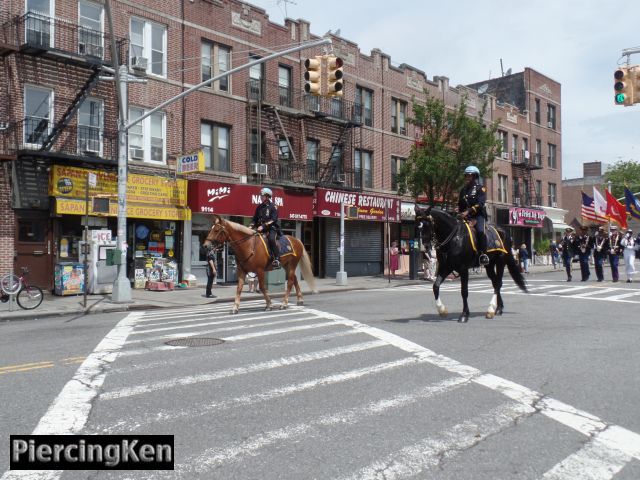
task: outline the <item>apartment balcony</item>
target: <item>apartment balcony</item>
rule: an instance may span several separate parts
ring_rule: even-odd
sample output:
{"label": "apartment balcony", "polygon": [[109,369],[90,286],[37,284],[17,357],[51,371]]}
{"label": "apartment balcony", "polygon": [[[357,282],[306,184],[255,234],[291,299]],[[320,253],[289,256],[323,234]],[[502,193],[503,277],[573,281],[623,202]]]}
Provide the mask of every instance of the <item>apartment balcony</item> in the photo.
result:
{"label": "apartment balcony", "polygon": [[542,205],[542,196],[534,196],[526,194],[521,194],[517,192],[513,194],[513,200],[512,204],[516,207],[523,207],[523,208]]}
{"label": "apartment balcony", "polygon": [[61,133],[50,151],[42,150],[43,144],[54,125],[48,118],[30,118],[0,126],[0,158],[14,159],[19,154],[32,153],[38,156],[49,157],[70,158],[97,163],[115,163],[117,159],[117,131],[107,131],[97,127],[70,125],[62,129]]}
{"label": "apartment balcony", "polygon": [[247,83],[247,97],[250,102],[256,102],[273,107],[280,107],[280,111],[288,114],[309,116],[342,122],[355,122],[354,103],[341,98],[321,97],[305,93],[301,90],[283,86],[278,83],[254,79],[250,79]]}
{"label": "apartment balcony", "polygon": [[[65,19],[50,17],[36,12],[29,12],[4,23],[0,28],[0,55],[6,55],[15,51],[81,65],[112,65],[111,44],[111,36],[102,32],[90,29]],[[121,64],[127,62],[127,41],[122,38],[116,38],[119,60]]]}
{"label": "apartment balcony", "polygon": [[511,152],[511,156],[512,166],[523,167],[530,170],[536,170],[542,168],[541,163],[540,154],[531,154],[531,152],[524,150],[520,151],[515,151]]}

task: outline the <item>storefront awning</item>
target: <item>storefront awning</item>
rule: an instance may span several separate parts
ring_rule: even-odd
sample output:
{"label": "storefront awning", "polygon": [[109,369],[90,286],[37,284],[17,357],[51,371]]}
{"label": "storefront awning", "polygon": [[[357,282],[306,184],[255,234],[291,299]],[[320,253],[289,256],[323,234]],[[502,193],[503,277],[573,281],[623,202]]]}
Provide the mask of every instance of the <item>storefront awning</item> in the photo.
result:
{"label": "storefront awning", "polygon": [[[165,220],[183,221],[191,219],[191,210],[187,208],[181,207],[162,205],[136,204],[127,204],[127,218],[139,218]],[[56,214],[85,215],[86,204],[85,200],[57,197],[55,209]],[[109,201],[109,214],[94,213],[92,209],[92,203],[89,201],[89,216],[103,216],[116,217],[118,213],[118,204],[114,201]]]}
{"label": "storefront awning", "polygon": [[555,222],[552,223],[553,227],[553,230],[556,231],[564,231],[568,228],[572,228],[571,226],[566,224],[562,222],[557,223]]}
{"label": "storefront awning", "polygon": [[322,217],[340,218],[340,208],[343,201],[346,205],[357,206],[359,220],[385,221],[394,222],[400,222],[400,201],[398,198],[373,195],[367,193],[317,188],[316,191],[316,202],[315,215]]}

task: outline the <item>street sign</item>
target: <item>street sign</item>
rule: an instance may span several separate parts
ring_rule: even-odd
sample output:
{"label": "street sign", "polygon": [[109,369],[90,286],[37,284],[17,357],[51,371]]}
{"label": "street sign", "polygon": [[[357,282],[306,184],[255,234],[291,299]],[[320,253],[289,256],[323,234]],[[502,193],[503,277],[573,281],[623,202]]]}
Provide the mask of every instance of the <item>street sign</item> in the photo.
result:
{"label": "street sign", "polygon": [[192,154],[182,156],[177,158],[176,167],[178,173],[185,173],[200,172],[205,170],[205,161],[204,152],[200,150]]}
{"label": "street sign", "polygon": [[94,188],[97,186],[97,177],[96,173],[92,172],[89,172],[88,175],[88,183],[89,187]]}

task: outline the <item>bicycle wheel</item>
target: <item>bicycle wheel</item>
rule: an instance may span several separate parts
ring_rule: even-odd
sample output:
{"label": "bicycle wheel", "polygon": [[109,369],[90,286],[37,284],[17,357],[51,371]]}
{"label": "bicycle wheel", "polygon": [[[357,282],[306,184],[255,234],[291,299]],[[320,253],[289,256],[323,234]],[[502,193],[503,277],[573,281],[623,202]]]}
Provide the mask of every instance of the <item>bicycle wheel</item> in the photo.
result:
{"label": "bicycle wheel", "polygon": [[42,303],[43,299],[43,292],[41,288],[36,286],[27,286],[20,290],[17,296],[17,302],[20,307],[26,310],[35,309]]}
{"label": "bicycle wheel", "polygon": [[0,289],[7,294],[10,295],[16,294],[20,290],[21,284],[21,280],[17,275],[13,274],[7,274],[0,279]]}

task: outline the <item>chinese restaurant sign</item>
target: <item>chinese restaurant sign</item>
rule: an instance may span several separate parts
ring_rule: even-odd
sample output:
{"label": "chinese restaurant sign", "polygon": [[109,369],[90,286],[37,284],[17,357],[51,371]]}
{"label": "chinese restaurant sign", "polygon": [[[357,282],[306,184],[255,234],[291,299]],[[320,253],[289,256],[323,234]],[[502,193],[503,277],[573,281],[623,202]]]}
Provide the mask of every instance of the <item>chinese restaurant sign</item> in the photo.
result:
{"label": "chinese restaurant sign", "polygon": [[546,216],[546,211],[531,209],[514,207],[509,210],[509,225],[517,225],[529,227],[540,228],[543,226],[543,222]]}
{"label": "chinese restaurant sign", "polygon": [[364,193],[343,191],[319,188],[315,191],[317,196],[315,211],[316,216],[327,217],[340,218],[340,209],[342,201],[347,205],[353,205],[357,207],[359,220],[366,220],[400,222],[400,203],[399,199],[390,197],[385,197]]}

